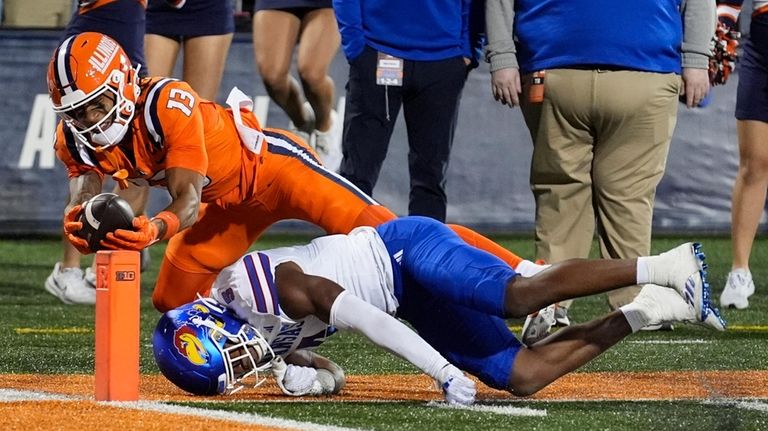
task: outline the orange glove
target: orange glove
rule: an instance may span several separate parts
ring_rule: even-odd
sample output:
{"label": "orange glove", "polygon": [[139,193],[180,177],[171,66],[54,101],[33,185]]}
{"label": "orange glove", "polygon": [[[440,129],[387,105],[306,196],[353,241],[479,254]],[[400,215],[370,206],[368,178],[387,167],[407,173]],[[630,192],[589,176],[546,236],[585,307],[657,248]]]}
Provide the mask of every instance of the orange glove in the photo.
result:
{"label": "orange glove", "polygon": [[78,204],[72,208],[70,210],[65,216],[64,221],[64,231],[67,238],[74,247],[82,254],[90,254],[94,252],[90,249],[86,240],[76,234],[83,228],[82,222],[79,221],[80,214],[82,210],[82,206]]}
{"label": "orange glove", "polygon": [[133,223],[134,231],[129,230],[119,229],[107,234],[105,239],[100,243],[107,249],[120,250],[134,250],[139,251],[151,245],[159,240],[158,237],[159,232],[157,226],[153,223],[146,216],[142,215],[133,219]]}

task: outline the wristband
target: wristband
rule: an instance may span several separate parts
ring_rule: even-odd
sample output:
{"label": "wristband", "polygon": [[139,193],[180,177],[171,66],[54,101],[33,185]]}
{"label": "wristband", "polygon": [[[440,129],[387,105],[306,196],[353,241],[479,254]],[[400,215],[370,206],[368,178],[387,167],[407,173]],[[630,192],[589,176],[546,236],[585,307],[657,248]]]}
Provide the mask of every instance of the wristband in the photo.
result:
{"label": "wristband", "polygon": [[162,211],[156,215],[151,219],[154,220],[159,219],[165,223],[166,227],[164,234],[162,238],[158,238],[158,240],[166,240],[170,238],[178,232],[180,225],[179,219],[175,213],[168,211]]}

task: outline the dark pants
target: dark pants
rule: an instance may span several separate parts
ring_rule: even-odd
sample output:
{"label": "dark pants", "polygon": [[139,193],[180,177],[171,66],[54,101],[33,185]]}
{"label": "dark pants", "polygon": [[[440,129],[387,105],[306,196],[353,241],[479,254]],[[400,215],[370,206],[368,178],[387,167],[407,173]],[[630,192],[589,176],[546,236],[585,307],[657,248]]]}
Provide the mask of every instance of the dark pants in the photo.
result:
{"label": "dark pants", "polygon": [[363,53],[351,62],[347,87],[343,139],[343,158],[340,173],[367,194],[371,195],[387,153],[389,143],[401,105],[403,106],[409,144],[408,156],[410,177],[409,214],[427,216],[445,222],[446,210],[445,178],[456,124],[460,97],[466,79],[467,69],[461,56],[439,61],[404,61],[403,87],[377,85],[375,74],[377,59],[377,51],[367,46]]}

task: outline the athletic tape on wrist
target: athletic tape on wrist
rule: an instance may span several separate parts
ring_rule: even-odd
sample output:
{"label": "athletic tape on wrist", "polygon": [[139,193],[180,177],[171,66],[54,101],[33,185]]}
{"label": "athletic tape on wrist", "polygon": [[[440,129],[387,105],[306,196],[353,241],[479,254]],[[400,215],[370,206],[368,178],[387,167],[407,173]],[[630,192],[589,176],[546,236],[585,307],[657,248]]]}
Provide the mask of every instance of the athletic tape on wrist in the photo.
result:
{"label": "athletic tape on wrist", "polygon": [[173,212],[167,211],[162,211],[154,216],[152,220],[158,219],[164,222],[166,226],[165,232],[162,238],[159,238],[159,240],[167,240],[178,232],[180,226],[180,222],[177,216]]}

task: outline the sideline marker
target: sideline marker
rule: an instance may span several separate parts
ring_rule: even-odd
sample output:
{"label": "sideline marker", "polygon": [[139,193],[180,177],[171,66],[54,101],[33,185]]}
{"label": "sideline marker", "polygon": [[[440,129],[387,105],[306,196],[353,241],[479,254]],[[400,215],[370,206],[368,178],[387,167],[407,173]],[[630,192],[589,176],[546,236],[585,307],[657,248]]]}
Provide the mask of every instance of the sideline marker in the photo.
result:
{"label": "sideline marker", "polygon": [[139,347],[140,295],[140,255],[138,251],[99,251],[96,255],[96,306],[95,329],[95,400],[100,401],[137,401],[139,393]]}

